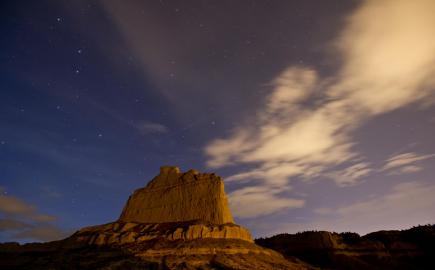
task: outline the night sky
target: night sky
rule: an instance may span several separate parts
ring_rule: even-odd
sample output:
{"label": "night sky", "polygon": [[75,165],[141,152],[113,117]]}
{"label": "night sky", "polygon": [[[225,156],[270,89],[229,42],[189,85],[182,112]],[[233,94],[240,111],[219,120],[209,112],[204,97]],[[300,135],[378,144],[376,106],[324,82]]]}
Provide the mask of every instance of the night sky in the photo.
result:
{"label": "night sky", "polygon": [[186,171],[191,168],[222,175],[236,222],[249,228],[255,237],[307,230],[354,231],[362,234],[380,229],[404,229],[415,225],[435,222],[435,6],[434,0],[390,0],[194,1],[0,1],[0,241],[44,241],[62,238],[80,227],[110,222],[117,219],[125,202],[133,190],[145,186],[163,165],[175,165]]}

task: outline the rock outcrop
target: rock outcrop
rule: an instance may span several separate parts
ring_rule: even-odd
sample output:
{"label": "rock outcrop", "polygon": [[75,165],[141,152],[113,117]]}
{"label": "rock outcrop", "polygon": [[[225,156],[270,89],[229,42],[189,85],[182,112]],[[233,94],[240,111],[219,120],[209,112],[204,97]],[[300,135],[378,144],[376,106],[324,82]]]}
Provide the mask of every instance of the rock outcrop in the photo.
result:
{"label": "rock outcrop", "polygon": [[179,169],[180,168],[167,166],[160,169],[160,174],[155,177],[145,188],[138,189],[131,195],[120,216],[119,221],[126,222],[158,223],[177,222],[182,222],[195,220],[199,220],[213,224],[219,224],[234,223],[233,219],[229,210],[227,198],[224,191],[224,184],[221,178],[214,174],[207,174],[192,170],[182,174]]}

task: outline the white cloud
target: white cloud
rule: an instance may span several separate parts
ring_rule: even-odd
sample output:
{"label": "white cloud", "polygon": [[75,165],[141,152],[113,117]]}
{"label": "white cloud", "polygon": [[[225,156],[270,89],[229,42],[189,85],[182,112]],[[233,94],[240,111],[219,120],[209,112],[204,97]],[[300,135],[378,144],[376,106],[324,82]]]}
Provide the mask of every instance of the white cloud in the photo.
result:
{"label": "white cloud", "polygon": [[435,154],[425,155],[418,154],[413,152],[406,153],[395,155],[386,160],[386,164],[382,167],[381,171],[387,171],[391,174],[401,174],[412,173],[417,172],[422,170],[422,167],[416,164],[419,160],[420,161],[435,157]]}
{"label": "white cloud", "polygon": [[252,186],[250,187],[245,187],[229,194],[230,198],[230,206],[234,215],[241,218],[248,218],[257,217],[263,215],[271,214],[284,209],[295,208],[301,208],[304,204],[304,200],[300,199],[295,199],[280,197],[279,194],[285,190],[279,189],[274,189],[264,186]]}
{"label": "white cloud", "polygon": [[396,109],[433,94],[433,78],[435,71],[435,37],[433,33],[435,2],[431,0],[418,0],[414,1],[402,0],[366,0],[356,12],[349,17],[347,25],[337,40],[337,46],[344,60],[338,83],[334,86],[331,95],[335,96],[345,95],[367,110],[372,114],[382,113]]}
{"label": "white cloud", "polygon": [[[273,89],[270,94],[252,122],[236,129],[226,138],[213,140],[205,148],[205,153],[208,157],[207,165],[214,168],[240,164],[256,165],[256,168],[228,177],[232,180],[264,179],[263,185],[288,184],[287,178],[294,176],[312,177],[323,173],[327,176],[336,175],[334,179],[337,184],[343,186],[357,183],[358,178],[368,175],[371,171],[367,164],[358,163],[361,157],[352,147],[355,143],[352,137],[354,131],[369,119],[413,103],[427,103],[435,94],[435,37],[433,33],[435,2],[431,0],[410,1],[406,0],[367,0],[348,18],[345,26],[336,39],[336,47],[343,60],[341,68],[330,78],[320,78],[315,69],[300,67],[290,67],[282,72],[273,82]],[[335,165],[348,163],[349,168],[344,171],[331,172]],[[417,170],[415,167],[408,167],[405,171]],[[311,172],[310,168],[316,168],[316,173]]]}

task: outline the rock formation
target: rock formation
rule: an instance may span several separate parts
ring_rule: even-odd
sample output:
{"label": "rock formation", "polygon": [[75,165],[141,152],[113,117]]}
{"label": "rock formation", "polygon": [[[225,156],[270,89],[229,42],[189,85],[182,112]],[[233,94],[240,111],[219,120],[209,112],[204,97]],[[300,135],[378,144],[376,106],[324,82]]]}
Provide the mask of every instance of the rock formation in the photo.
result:
{"label": "rock formation", "polygon": [[183,173],[176,167],[162,167],[159,174],[143,188],[136,190],[129,198],[118,220],[111,223],[83,228],[64,240],[49,243],[21,245],[12,243],[0,245],[0,269],[205,269],[312,269],[310,266],[296,259],[285,258],[277,252],[255,245],[248,230],[234,223],[229,209],[222,179],[214,174],[200,173],[194,170]]}
{"label": "rock formation", "polygon": [[234,223],[228,205],[228,201],[225,193],[223,180],[218,175],[202,173],[192,170],[182,174],[177,167],[165,166],[160,168],[160,174],[155,177],[143,188],[137,189],[129,198],[117,222],[80,229],[74,236],[75,241],[84,242],[91,245],[121,244],[146,241],[157,238],[169,240],[187,240],[211,238],[240,239],[246,241],[253,242],[248,230]]}
{"label": "rock formation", "polygon": [[160,169],[160,174],[155,177],[146,187],[136,190],[129,199],[118,221],[127,222],[158,223],[191,221],[196,220],[218,224],[234,223],[233,219],[229,210],[227,198],[224,191],[224,185],[222,179],[218,176],[214,174],[203,174],[191,169],[185,173],[181,173],[179,168],[166,166]]}

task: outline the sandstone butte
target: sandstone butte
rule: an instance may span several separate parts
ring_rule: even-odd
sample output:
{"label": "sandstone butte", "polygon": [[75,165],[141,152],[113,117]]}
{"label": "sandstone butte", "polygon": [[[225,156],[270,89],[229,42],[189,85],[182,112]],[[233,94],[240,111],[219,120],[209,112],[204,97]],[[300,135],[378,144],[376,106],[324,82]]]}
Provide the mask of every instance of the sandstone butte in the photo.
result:
{"label": "sandstone butte", "polygon": [[224,189],[224,184],[221,178],[214,174],[210,174],[200,173],[195,170],[190,170],[185,173],[181,173],[178,167],[161,167],[160,172],[146,187],[136,190],[128,200],[118,221],[129,222],[156,223],[175,222],[180,222],[198,220],[215,224],[219,224],[234,223],[228,205],[228,201]]}
{"label": "sandstone butte", "polygon": [[64,240],[39,244],[30,244],[22,246],[15,244],[0,245],[0,256],[4,258],[0,263],[2,269],[13,269],[15,265],[20,269],[241,269],[312,269],[310,266],[296,259],[287,260],[280,254],[272,250],[256,245],[247,229],[234,223],[228,204],[228,200],[224,190],[223,180],[215,174],[200,173],[194,169],[183,173],[176,167],[165,166],[160,169],[160,173],[143,188],[136,190],[129,198],[118,220],[107,224],[83,228]]}

